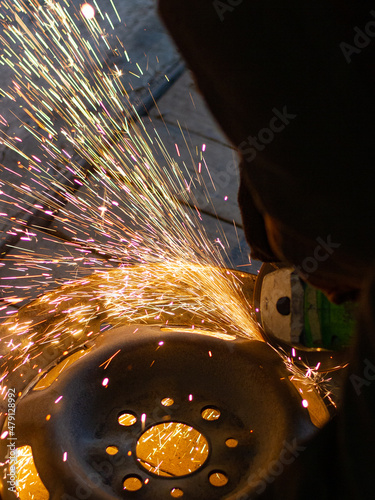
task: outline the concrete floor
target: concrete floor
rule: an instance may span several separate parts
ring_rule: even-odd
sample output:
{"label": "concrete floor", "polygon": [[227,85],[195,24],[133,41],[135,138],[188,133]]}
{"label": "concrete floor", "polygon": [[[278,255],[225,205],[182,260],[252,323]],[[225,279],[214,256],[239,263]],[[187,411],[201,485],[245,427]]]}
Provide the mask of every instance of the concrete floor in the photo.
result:
{"label": "concrete floor", "polygon": [[[208,238],[214,242],[218,237],[225,248],[224,255],[226,266],[256,274],[260,266],[260,262],[249,262],[248,249],[241,226],[241,220],[237,202],[238,177],[237,154],[212,118],[195,86],[192,78],[156,15],[155,0],[123,0],[116,3],[120,22],[110,0],[96,0],[103,15],[106,11],[114,24],[114,32],[129,54],[130,62],[107,51],[104,56],[103,65],[116,64],[123,72],[122,82],[129,94],[131,103],[141,111],[144,103],[152,102],[150,94],[155,97],[156,105],[141,118],[149,137],[161,139],[168,154],[180,165],[184,165],[192,181],[192,190],[197,202],[197,208],[187,206],[186,210],[200,213],[201,225],[200,230],[205,230]],[[71,239],[77,236],[62,220],[61,213],[45,228],[41,229],[37,222],[29,231],[29,237],[17,240],[16,234],[24,229],[28,215],[26,202],[18,192],[17,186],[31,182],[32,172],[24,169],[21,177],[16,171],[20,157],[0,142],[0,211],[3,215],[0,219],[1,241],[3,255],[0,261],[0,318],[4,318],[21,305],[63,282],[92,273],[95,269],[117,265],[96,254],[83,258],[82,251]],[[19,118],[34,129],[38,129],[19,104],[3,96],[0,131],[10,136],[16,135],[22,139],[21,150],[29,155],[41,153],[35,138],[22,126]],[[192,159],[192,151],[200,151],[205,144],[204,163],[201,176],[197,179],[196,164]],[[3,65],[0,74],[0,88],[7,89],[12,79],[12,69]],[[45,273],[39,265],[33,264],[33,256],[39,254],[48,255],[52,258]],[[69,145],[60,137],[58,147],[68,149]],[[69,203],[64,211],[72,213],[78,209]],[[81,199],[88,196],[87,189],[80,188]],[[111,31],[106,17],[102,24]],[[164,162],[159,150],[157,161]],[[78,8],[81,2],[74,0],[73,4]],[[135,70],[137,63],[143,74]],[[65,258],[64,264],[56,260]]]}

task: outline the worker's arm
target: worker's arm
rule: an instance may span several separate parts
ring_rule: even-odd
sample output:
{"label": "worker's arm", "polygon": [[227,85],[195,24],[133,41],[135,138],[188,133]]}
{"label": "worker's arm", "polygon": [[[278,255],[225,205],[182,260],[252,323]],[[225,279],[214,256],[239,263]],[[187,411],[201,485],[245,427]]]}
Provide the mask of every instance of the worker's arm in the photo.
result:
{"label": "worker's arm", "polygon": [[[371,229],[375,215],[375,197],[373,193],[375,182],[375,148],[373,120],[375,113],[375,12],[370,2],[319,0],[312,2],[297,0],[159,0],[161,15],[196,78],[198,85],[215,117],[242,157],[240,203],[246,235],[257,256],[262,252],[258,245],[263,243],[263,253],[285,260],[302,269],[308,265],[305,260],[310,259],[310,270],[301,274],[314,284],[328,291],[333,299],[359,288],[375,253],[375,232]],[[328,254],[319,253],[319,240],[324,240],[329,247]],[[246,206],[248,199],[255,207],[261,218],[252,217],[253,210]],[[311,262],[314,257],[318,265],[315,270]]]}

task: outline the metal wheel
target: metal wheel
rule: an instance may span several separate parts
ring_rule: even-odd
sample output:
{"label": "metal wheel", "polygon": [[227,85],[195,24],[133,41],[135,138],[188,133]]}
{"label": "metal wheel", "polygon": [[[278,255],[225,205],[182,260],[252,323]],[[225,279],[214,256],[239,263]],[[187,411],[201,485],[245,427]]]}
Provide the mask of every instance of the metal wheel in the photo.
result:
{"label": "metal wheel", "polygon": [[[18,401],[16,411],[17,447],[30,446],[40,479],[52,500],[92,499],[161,499],[181,497],[194,500],[241,499],[256,493],[298,455],[294,446],[315,432],[306,403],[290,380],[290,375],[280,357],[263,341],[227,340],[209,335],[153,326],[122,326],[100,335],[93,347],[76,352],[73,359],[62,356],[58,365],[31,385]],[[0,442],[2,456],[9,455],[8,440],[3,438]],[[4,482],[2,493],[4,499],[15,498]],[[3,477],[10,473],[8,461],[4,466]],[[311,398],[318,398],[312,391]]]}

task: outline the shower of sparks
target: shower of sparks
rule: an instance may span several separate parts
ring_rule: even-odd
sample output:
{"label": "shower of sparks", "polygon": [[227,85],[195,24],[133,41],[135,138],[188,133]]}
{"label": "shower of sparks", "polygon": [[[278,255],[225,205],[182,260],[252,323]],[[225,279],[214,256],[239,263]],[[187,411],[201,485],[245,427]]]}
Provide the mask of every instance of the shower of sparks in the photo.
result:
{"label": "shower of sparks", "polygon": [[[21,236],[22,243],[7,258],[7,262],[12,262],[15,273],[2,278],[3,290],[9,292],[8,304],[17,301],[21,290],[26,294],[42,293],[52,283],[55,269],[62,265],[73,275],[79,267],[104,268],[126,263],[164,261],[179,261],[222,265],[223,243],[218,239],[212,243],[206,238],[201,223],[199,209],[186,211],[184,205],[197,206],[192,191],[197,184],[204,188],[203,178],[190,175],[185,164],[179,166],[166,150],[156,130],[150,136],[132,104],[116,64],[106,63],[109,54],[128,56],[123,44],[99,26],[98,21],[71,15],[65,5],[49,0],[45,3],[19,1],[15,9],[13,2],[3,0],[0,12],[3,28],[0,38],[3,47],[0,62],[13,70],[12,84],[1,90],[5,98],[20,104],[25,117],[19,124],[40,144],[40,153],[29,155],[20,138],[1,132],[1,143],[19,153],[20,161],[12,169],[16,181],[3,180],[0,187],[13,187],[18,196],[12,197],[5,191],[0,191],[3,207],[18,208],[18,216],[10,218],[5,210],[0,217],[13,224],[7,236]],[[49,228],[41,233],[41,226],[52,217],[60,229],[71,236],[70,243],[54,238],[57,229]],[[55,242],[55,255],[43,255],[41,244],[30,250],[26,242]],[[31,230],[25,227],[25,218],[37,212],[39,221]],[[27,274],[27,286],[19,282]],[[111,49],[111,40],[118,44]],[[2,169],[9,170],[9,166],[1,165]]]}
{"label": "shower of sparks", "polygon": [[[71,280],[57,291],[50,291],[7,320],[0,331],[1,378],[4,398],[8,376],[15,375],[12,383],[21,391],[28,376],[36,376],[57,356],[98,335],[102,323],[112,326],[133,323],[181,324],[229,335],[262,340],[250,313],[250,308],[235,278],[219,269],[224,265],[223,244],[219,239],[212,243],[205,235],[193,190],[198,185],[205,187],[201,171],[205,143],[194,161],[193,152],[189,151],[196,172],[193,177],[180,157],[180,150],[176,144],[180,165],[169,155],[156,130],[149,134],[132,102],[118,65],[106,62],[108,52],[130,58],[122,42],[112,33],[99,27],[99,17],[112,23],[107,13],[103,14],[94,1],[98,14],[94,17],[82,15],[66,2],[44,1],[2,0],[0,14],[1,63],[13,71],[11,84],[2,90],[3,97],[18,105],[27,116],[19,123],[39,144],[39,154],[29,154],[20,137],[5,133],[6,121],[2,116],[0,142],[20,155],[18,165],[1,165],[0,169],[11,171],[16,181],[0,180],[0,193],[3,210],[0,218],[13,224],[7,235],[21,238],[21,243],[8,258],[16,271],[23,271],[28,285],[17,285],[20,275],[6,276],[6,287],[15,292],[7,303],[15,303],[31,291],[45,292],[53,278],[53,271],[60,265],[71,271]],[[71,237],[71,242],[61,241],[42,229],[51,216]],[[40,250],[42,240],[56,242],[56,255],[47,255],[27,247],[28,242],[38,241]],[[91,267],[97,274],[74,283],[78,265]],[[31,215],[37,214],[38,223],[29,229],[24,221]],[[133,74],[142,74],[142,67],[136,62]],[[10,186],[18,193],[16,198],[6,193]],[[13,206],[19,211],[16,217],[7,215]],[[185,209],[186,205],[196,207],[195,211]]]}
{"label": "shower of sparks", "polygon": [[27,368],[27,372],[36,376],[45,363],[52,361],[46,352],[41,353],[41,348],[49,346],[54,354],[67,352],[71,349],[96,336],[100,331],[102,323],[114,327],[132,323],[157,324],[166,327],[176,325],[190,325],[190,331],[204,327],[205,331],[225,335],[227,339],[238,337],[262,340],[260,334],[254,326],[249,307],[235,279],[229,279],[227,274],[218,268],[195,264],[189,264],[182,262],[137,265],[97,273],[91,276],[64,286],[55,291],[49,292],[21,309],[18,315],[8,319],[1,329],[0,336],[8,352],[2,364],[3,378],[7,377],[10,364],[15,374]]}
{"label": "shower of sparks", "polygon": [[[19,138],[7,135],[3,129],[1,142],[19,154],[21,159],[14,171],[19,176],[12,186],[21,196],[15,200],[2,193],[4,206],[15,204],[26,215],[37,210],[41,220],[51,216],[73,235],[71,242],[60,244],[84,254],[79,258],[42,255],[21,246],[12,257],[15,269],[27,269],[28,286],[36,282],[43,292],[43,283],[50,284],[53,266],[65,264],[75,267],[78,261],[100,261],[92,252],[107,258],[97,268],[97,275],[86,283],[92,283],[77,302],[74,287],[67,285],[66,292],[47,294],[37,302],[58,320],[53,328],[40,329],[40,319],[21,321],[17,315],[7,323],[7,334],[2,338],[4,359],[2,380],[7,377],[12,359],[12,371],[29,362],[40,368],[36,351],[42,346],[64,344],[68,338],[83,338],[93,333],[86,328],[105,307],[108,323],[115,324],[118,317],[127,321],[168,323],[180,311],[192,311],[192,322],[212,323],[221,332],[238,332],[246,336],[257,336],[246,302],[236,291],[236,286],[230,278],[205,266],[223,266],[221,247],[209,241],[200,225],[199,212],[187,211],[183,204],[195,205],[191,189],[196,181],[169,156],[155,131],[155,137],[150,137],[137,115],[117,70],[102,64],[112,39],[95,20],[76,16],[84,26],[82,30],[64,4],[49,0],[42,5],[39,1],[14,3],[3,0],[1,14],[3,28],[0,39],[4,50],[0,61],[13,69],[12,84],[1,92],[11,101],[19,102],[31,120],[20,124],[39,141],[40,154],[28,155]],[[37,226],[31,230],[21,226],[12,231],[29,241],[40,237]],[[121,265],[114,275],[100,269]],[[110,50],[126,53],[121,44]],[[82,160],[90,166],[90,176],[82,166]],[[162,157],[163,165],[156,162],[155,153]],[[16,275],[7,277],[7,283],[17,279]],[[59,147],[62,136],[68,146]],[[86,40],[82,33],[90,34]]]}

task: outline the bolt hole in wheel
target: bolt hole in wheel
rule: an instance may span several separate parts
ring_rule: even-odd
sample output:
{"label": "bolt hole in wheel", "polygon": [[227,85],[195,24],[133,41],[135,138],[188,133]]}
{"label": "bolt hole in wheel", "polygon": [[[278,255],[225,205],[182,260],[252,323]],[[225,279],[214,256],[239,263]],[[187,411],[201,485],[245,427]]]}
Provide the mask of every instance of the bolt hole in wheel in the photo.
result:
{"label": "bolt hole in wheel", "polygon": [[237,440],[233,438],[228,438],[230,439],[227,439],[225,443],[228,448],[234,448],[238,446],[238,440]]}
{"label": "bolt hole in wheel", "polygon": [[106,453],[109,455],[116,455],[118,453],[119,449],[115,446],[111,445],[106,448]]}
{"label": "bolt hole in wheel", "polygon": [[201,415],[204,420],[210,421],[214,421],[219,419],[221,415],[221,413],[219,409],[215,407],[206,407],[201,411]]}
{"label": "bolt hole in wheel", "polygon": [[173,405],[174,404],[174,400],[172,398],[166,397],[161,400],[161,404],[166,407],[169,407]]}
{"label": "bolt hole in wheel", "polygon": [[131,475],[131,476],[126,477],[123,482],[123,486],[124,490],[125,490],[133,492],[137,491],[141,489],[143,485],[142,481],[139,477],[135,475]]}
{"label": "bolt hole in wheel", "polygon": [[178,422],[167,422],[169,423],[158,424],[151,427],[142,434],[137,443],[136,450],[136,455],[139,462],[146,470],[159,476],[169,477],[184,476],[191,474],[203,466],[207,459],[209,454],[209,445],[207,440],[199,431],[188,425]]}
{"label": "bolt hole in wheel", "polygon": [[179,498],[183,496],[184,494],[182,490],[178,488],[173,488],[171,491],[171,496],[174,498]]}
{"label": "bolt hole in wheel", "polygon": [[213,486],[217,487],[221,487],[225,486],[228,482],[228,477],[224,472],[220,471],[216,471],[212,473],[211,473],[209,477],[209,481]]}
{"label": "bolt hole in wheel", "polygon": [[118,420],[119,424],[123,426],[128,427],[133,426],[137,421],[137,417],[132,413],[128,412],[124,412],[119,415]]}

